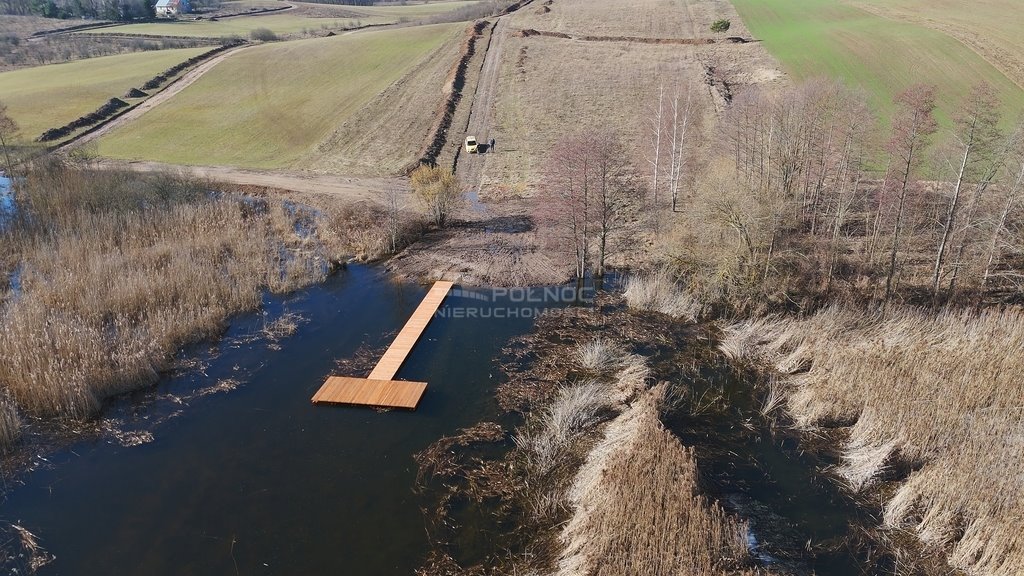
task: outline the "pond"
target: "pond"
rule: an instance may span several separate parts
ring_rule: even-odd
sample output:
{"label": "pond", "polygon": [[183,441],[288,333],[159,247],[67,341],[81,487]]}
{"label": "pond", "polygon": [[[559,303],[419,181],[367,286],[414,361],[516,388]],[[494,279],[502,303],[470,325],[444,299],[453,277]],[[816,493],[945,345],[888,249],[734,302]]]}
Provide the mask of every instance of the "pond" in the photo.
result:
{"label": "pond", "polygon": [[[390,282],[375,268],[352,266],[321,285],[285,299],[268,300],[265,307],[270,320],[287,310],[310,320],[273,350],[263,339],[247,337],[260,332],[265,318],[259,313],[236,320],[217,353],[208,355],[201,370],[164,380],[157,389],[119,400],[106,411],[110,419],[153,434],[153,441],[127,448],[109,438],[76,444],[46,457],[51,464],[29,474],[24,485],[9,492],[0,515],[31,530],[56,560],[38,573],[46,575],[179,574],[411,574],[428,550],[421,504],[413,493],[416,466],[411,456],[442,436],[497,412],[492,395],[500,376],[494,360],[510,337],[530,330],[533,314],[514,294],[453,292],[401,370],[398,378],[430,382],[416,412],[313,406],[309,400],[328,374],[345,372],[336,361],[380,353],[426,293],[422,286]],[[239,382],[233,391],[183,401],[214,382]],[[486,313],[451,313],[462,309]]]}

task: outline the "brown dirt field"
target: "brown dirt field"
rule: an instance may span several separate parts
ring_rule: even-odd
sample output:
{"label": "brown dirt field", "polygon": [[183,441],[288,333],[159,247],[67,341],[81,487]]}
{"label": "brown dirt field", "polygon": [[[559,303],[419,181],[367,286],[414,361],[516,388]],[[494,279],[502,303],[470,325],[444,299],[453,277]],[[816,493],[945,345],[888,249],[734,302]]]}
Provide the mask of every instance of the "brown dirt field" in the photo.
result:
{"label": "brown dirt field", "polygon": [[759,43],[726,43],[685,45],[622,41],[587,41],[544,36],[522,37],[515,32],[529,28],[575,35],[612,38],[632,37],[657,38],[675,42],[702,41],[710,36],[709,27],[718,18],[729,18],[734,23],[729,36],[750,35],[729,3],[716,1],[646,0],[628,5],[611,0],[554,0],[547,15],[524,9],[509,16],[504,42],[499,43],[501,67],[495,93],[495,117],[489,131],[496,140],[497,153],[481,156],[484,198],[520,195],[535,186],[545,154],[560,137],[584,127],[580,119],[594,119],[603,128],[617,130],[636,155],[635,162],[642,167],[647,139],[646,112],[654,103],[660,83],[670,92],[676,87],[692,86],[710,112],[721,108],[723,101],[704,81],[705,62],[725,63],[731,76],[741,84],[770,85],[784,81],[776,63]]}
{"label": "brown dirt field", "polygon": [[555,0],[549,7],[550,12],[540,13],[534,10],[521,10],[514,19],[516,27],[555,31],[574,35],[617,36],[630,36],[654,38],[682,38],[711,37],[710,23],[720,18],[732,19],[733,26],[728,33],[732,36],[749,36],[730,3],[720,0],[635,0],[628,2],[605,0]]}

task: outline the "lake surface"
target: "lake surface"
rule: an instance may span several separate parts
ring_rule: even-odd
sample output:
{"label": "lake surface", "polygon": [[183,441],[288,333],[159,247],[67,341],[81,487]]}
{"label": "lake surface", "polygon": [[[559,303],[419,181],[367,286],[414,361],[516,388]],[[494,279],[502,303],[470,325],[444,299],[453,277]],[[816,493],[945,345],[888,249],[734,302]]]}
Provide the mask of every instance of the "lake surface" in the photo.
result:
{"label": "lake surface", "polygon": [[[53,464],[31,473],[0,508],[0,518],[29,528],[56,560],[39,572],[43,575],[324,574],[411,574],[429,549],[419,499],[413,492],[416,467],[411,456],[440,437],[497,413],[492,394],[500,375],[494,360],[510,337],[530,330],[533,320],[517,296],[480,291],[484,298],[453,292],[416,347],[397,377],[430,383],[416,412],[313,406],[309,400],[328,374],[345,374],[336,361],[380,353],[426,293],[424,287],[390,282],[376,269],[353,265],[321,285],[284,300],[266,301],[267,318],[272,320],[286,310],[310,320],[275,350],[256,335],[266,323],[262,313],[237,319],[217,354],[207,358],[201,372],[166,379],[156,389],[117,401],[106,413],[129,430],[152,431],[153,441],[127,448],[110,438],[76,444],[46,457]],[[195,392],[232,378],[240,383],[233,391],[195,397]]]}

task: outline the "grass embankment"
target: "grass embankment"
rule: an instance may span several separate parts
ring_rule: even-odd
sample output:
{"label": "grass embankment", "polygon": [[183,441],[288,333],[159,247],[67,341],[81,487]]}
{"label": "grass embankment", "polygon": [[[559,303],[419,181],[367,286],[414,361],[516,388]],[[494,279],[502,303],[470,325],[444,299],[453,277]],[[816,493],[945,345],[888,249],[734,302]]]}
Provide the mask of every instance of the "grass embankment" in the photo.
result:
{"label": "grass embankment", "polygon": [[931,314],[906,309],[886,316],[830,308],[808,318],[747,321],[729,327],[722,348],[731,356],[763,362],[785,375],[779,391],[796,423],[803,428],[840,427],[849,432],[842,450],[847,464],[840,470],[854,489],[864,489],[882,478],[899,483],[884,503],[884,521],[889,527],[913,529],[925,543],[945,548],[951,566],[978,576],[1016,574],[1024,563],[1024,546],[1020,534],[1020,520],[1024,514],[1024,446],[1021,434],[1024,364],[1024,311],[1017,309]]}
{"label": "grass embankment", "polygon": [[8,106],[8,114],[20,125],[19,143],[31,142],[46,130],[64,125],[96,109],[113,97],[122,97],[131,87],[138,87],[154,76],[179,63],[208,51],[208,47],[135,53],[102,57],[0,73],[0,100]]}
{"label": "grass embankment", "polygon": [[268,29],[280,36],[301,33],[319,33],[353,28],[361,26],[391,24],[437,16],[477,2],[432,2],[432,3],[388,6],[364,6],[302,5],[299,9],[287,11],[279,14],[245,15],[215,20],[192,20],[186,19],[136,24],[86,31],[91,34],[116,34],[221,38],[238,36],[247,38],[253,30],[261,28]]}
{"label": "grass embankment", "polygon": [[264,169],[293,167],[318,168],[340,166],[364,173],[390,173],[416,158],[442,101],[441,87],[456,56],[464,24],[455,24],[361,33],[356,35],[303,40],[255,47],[224,61],[169,102],[142,116],[139,120],[99,140],[98,151],[101,156],[126,159],[142,159],[192,165],[222,165]]}
{"label": "grass embankment", "polygon": [[[1024,108],[1024,91],[989,62],[953,37],[920,24],[887,19],[857,7],[846,0],[734,0],[733,4],[751,31],[797,80],[820,76],[837,78],[869,92],[872,104],[884,119],[892,116],[894,95],[916,83],[935,84],[938,88],[939,120],[947,125],[956,106],[968,93],[972,86],[984,81],[992,85],[1002,100],[1007,125],[1013,122]],[[973,3],[963,8],[999,17],[998,7]],[[939,17],[944,13],[938,10],[934,16]]]}
{"label": "grass embankment", "polygon": [[30,172],[27,185],[18,190],[23,216],[0,236],[2,289],[0,299],[0,427],[0,445],[7,446],[19,433],[19,414],[60,419],[86,417],[96,412],[105,397],[153,383],[183,344],[219,334],[232,314],[260,307],[262,291],[288,291],[324,278],[332,254],[323,249],[320,236],[300,236],[296,231],[297,220],[310,221],[311,215],[276,202],[212,196],[208,184],[167,176],[149,176],[112,172],[83,172],[60,166]]}

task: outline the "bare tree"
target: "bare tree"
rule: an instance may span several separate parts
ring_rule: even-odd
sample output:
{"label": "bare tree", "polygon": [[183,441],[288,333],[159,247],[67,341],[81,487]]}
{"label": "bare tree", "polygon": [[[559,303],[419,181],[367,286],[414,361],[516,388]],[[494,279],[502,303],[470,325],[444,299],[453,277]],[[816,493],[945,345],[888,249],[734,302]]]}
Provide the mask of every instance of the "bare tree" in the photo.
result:
{"label": "bare tree", "polygon": [[554,148],[544,170],[544,180],[533,211],[547,234],[555,239],[560,248],[570,253],[575,261],[575,276],[581,281],[592,267],[596,275],[601,278],[605,273],[607,257],[626,239],[622,233],[634,220],[642,191],[638,174],[618,136],[611,132],[584,131],[563,139]]}
{"label": "bare tree", "polygon": [[592,237],[591,223],[592,219],[591,159],[585,148],[588,142],[585,135],[574,135],[563,138],[555,145],[544,167],[542,184],[534,206],[535,217],[546,235],[555,241],[557,247],[572,254],[575,264],[575,277],[580,281],[584,279],[589,268]]}
{"label": "bare tree", "polygon": [[688,87],[683,94],[677,93],[672,99],[671,136],[671,148],[669,182],[672,212],[677,212],[680,187],[686,175],[686,169],[693,142],[697,140],[692,136],[699,118],[697,100],[693,97],[692,90]]}
{"label": "bare tree", "polygon": [[13,139],[19,130],[17,123],[14,120],[7,112],[7,105],[0,101],[0,147],[3,151],[5,163],[5,171],[9,177],[13,177],[13,164],[9,147]]}
{"label": "bare tree", "polygon": [[1016,150],[1017,159],[1010,167],[1010,181],[997,216],[991,230],[985,254],[985,263],[981,281],[981,292],[987,287],[994,273],[995,264],[1001,259],[1004,238],[1007,232],[1007,226],[1012,214],[1019,208],[1024,200],[1024,124],[1020,124],[1014,132],[1018,146]]}
{"label": "bare tree", "polygon": [[413,190],[423,205],[431,221],[439,227],[444,227],[448,222],[451,216],[464,200],[458,181],[450,169],[437,166],[422,165],[413,171],[410,177]]}
{"label": "bare tree", "polygon": [[998,124],[1000,119],[998,109],[999,101],[990,85],[983,83],[974,87],[963,103],[955,121],[956,127],[954,134],[957,143],[958,157],[958,166],[955,171],[956,175],[946,212],[934,265],[931,286],[934,298],[938,297],[939,285],[950,240],[956,229],[957,221],[960,212],[964,187],[970,181],[978,181],[980,186],[986,187],[999,170],[985,170],[979,175],[977,168],[990,158],[999,136]]}
{"label": "bare tree", "polygon": [[893,121],[892,134],[887,146],[891,159],[890,166],[891,176],[887,176],[886,181],[892,186],[895,197],[895,208],[888,269],[886,277],[884,303],[888,304],[892,295],[904,228],[907,220],[908,197],[915,184],[914,174],[922,161],[924,150],[930,142],[930,137],[937,131],[937,124],[934,117],[935,101],[935,86],[919,84],[907,89],[895,98],[899,109]]}
{"label": "bare tree", "polygon": [[617,235],[630,224],[642,193],[637,174],[619,138],[612,132],[599,132],[585,137],[588,141],[587,152],[592,158],[594,186],[586,187],[594,193],[593,212],[597,245],[596,273],[598,277],[604,277],[607,257],[611,252]]}
{"label": "bare tree", "polygon": [[384,224],[388,237],[389,247],[389,251],[392,255],[397,252],[400,240],[402,228],[402,219],[401,214],[404,207],[404,195],[401,189],[396,186],[390,185],[385,187],[382,193],[382,199],[385,206]]}
{"label": "bare tree", "polygon": [[659,88],[657,107],[653,109],[650,120],[653,149],[647,159],[652,168],[651,191],[652,195],[651,213],[656,233],[660,230],[659,203],[661,156],[661,144],[665,121],[664,112],[665,89],[663,83]]}

